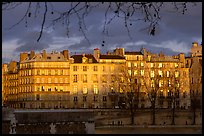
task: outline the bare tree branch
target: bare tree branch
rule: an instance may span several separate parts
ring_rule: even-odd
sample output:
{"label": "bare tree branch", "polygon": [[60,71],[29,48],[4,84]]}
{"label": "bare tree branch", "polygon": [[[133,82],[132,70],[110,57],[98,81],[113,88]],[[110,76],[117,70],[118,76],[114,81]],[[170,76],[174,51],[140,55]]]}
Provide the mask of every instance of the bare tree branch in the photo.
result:
{"label": "bare tree branch", "polygon": [[40,34],[37,40],[38,43],[42,35],[43,31],[46,18],[47,12],[47,2],[45,2],[45,10],[42,23],[41,28]]}

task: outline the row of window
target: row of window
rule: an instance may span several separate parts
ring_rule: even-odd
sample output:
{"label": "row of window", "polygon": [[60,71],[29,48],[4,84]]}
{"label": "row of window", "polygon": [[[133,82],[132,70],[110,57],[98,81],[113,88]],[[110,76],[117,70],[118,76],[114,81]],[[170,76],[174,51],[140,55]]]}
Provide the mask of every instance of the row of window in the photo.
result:
{"label": "row of window", "polygon": [[62,62],[54,62],[56,63],[50,62],[37,62],[33,63],[28,63],[20,64],[20,68],[38,68],[36,67],[41,68],[47,67],[60,68],[68,68],[69,67],[69,63],[65,62],[64,63]]}
{"label": "row of window", "polygon": [[42,70],[38,69],[35,69],[37,70],[24,70],[19,72],[20,76],[24,76],[37,75],[68,75],[68,70],[62,69],[48,70],[40,69]]}
{"label": "row of window", "polygon": [[[159,68],[165,67],[165,66],[173,68],[174,66],[174,68],[178,68],[179,64],[178,66],[178,63],[173,63],[175,64],[171,63],[169,64],[168,62],[167,64],[161,63],[150,63],[150,68],[156,68],[156,66]],[[139,63],[135,62],[131,63],[132,62],[128,62],[127,65],[129,67],[138,67],[139,65]],[[144,66],[144,62],[140,62],[140,65],[142,68]]]}

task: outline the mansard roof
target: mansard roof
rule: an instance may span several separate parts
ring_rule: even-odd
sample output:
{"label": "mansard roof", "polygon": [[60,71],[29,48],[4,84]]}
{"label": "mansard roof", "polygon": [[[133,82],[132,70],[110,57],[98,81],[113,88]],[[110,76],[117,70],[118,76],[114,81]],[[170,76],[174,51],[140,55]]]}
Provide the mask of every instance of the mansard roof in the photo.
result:
{"label": "mansard roof", "polygon": [[131,52],[127,51],[126,50],[125,55],[143,55],[142,52]]}
{"label": "mansard roof", "polygon": [[100,59],[124,59],[126,58],[118,55],[100,55]]}
{"label": "mansard roof", "polygon": [[[74,59],[74,63],[82,63],[82,61],[83,55],[73,55],[70,57]],[[92,63],[97,63],[97,61],[93,55],[91,54],[85,54],[84,56],[87,58],[89,59],[87,60],[92,59]]]}

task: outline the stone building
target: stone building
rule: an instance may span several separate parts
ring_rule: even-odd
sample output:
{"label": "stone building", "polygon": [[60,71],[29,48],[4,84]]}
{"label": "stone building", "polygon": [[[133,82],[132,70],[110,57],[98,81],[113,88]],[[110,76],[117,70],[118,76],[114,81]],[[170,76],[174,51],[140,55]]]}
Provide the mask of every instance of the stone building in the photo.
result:
{"label": "stone building", "polygon": [[153,54],[145,49],[138,52],[134,51],[130,52],[125,51],[124,48],[117,48],[112,52],[102,55],[97,47],[92,54],[69,55],[69,51],[65,50],[61,52],[55,52],[47,53],[44,49],[42,53],[36,53],[32,51],[29,53],[20,53],[20,62],[10,62],[10,64],[3,64],[3,79],[2,84],[3,102],[10,107],[17,108],[27,108],[31,109],[46,108],[51,109],[55,108],[59,109],[68,108],[118,108],[120,99],[128,90],[127,82],[130,81],[125,79],[122,68],[127,67],[125,71],[133,75],[134,82],[131,81],[131,84],[136,85],[140,84],[139,89],[140,95],[138,103],[138,107],[143,108],[149,108],[150,104],[148,99],[149,89],[155,86],[156,78],[158,75],[160,79],[158,84],[157,93],[158,97],[157,102],[157,108],[170,108],[171,106],[170,98],[173,92],[176,92],[176,106],[179,108],[188,108],[190,105],[190,81],[189,68],[185,61],[190,60],[183,55],[183,52],[176,56],[167,56],[162,53],[157,54]]}
{"label": "stone building", "polygon": [[193,42],[192,45],[191,49],[190,56],[186,57],[186,67],[191,68],[189,69],[190,75],[189,73],[190,85],[191,95],[191,99],[193,99],[192,97],[196,98],[196,104],[198,108],[201,108],[202,100],[202,45],[200,45],[196,42]]}

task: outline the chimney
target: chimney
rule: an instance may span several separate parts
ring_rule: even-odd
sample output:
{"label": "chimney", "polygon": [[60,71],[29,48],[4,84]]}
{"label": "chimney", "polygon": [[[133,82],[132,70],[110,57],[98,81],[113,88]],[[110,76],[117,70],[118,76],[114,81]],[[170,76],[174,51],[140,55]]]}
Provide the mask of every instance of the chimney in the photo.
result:
{"label": "chimney", "polygon": [[193,47],[197,47],[198,46],[198,42],[193,42],[192,45]]}
{"label": "chimney", "polygon": [[32,50],[30,53],[30,59],[31,59],[35,56],[35,52]]}
{"label": "chimney", "polygon": [[64,55],[64,58],[68,59],[69,58],[69,54],[68,50],[63,50],[62,54]]}
{"label": "chimney", "polygon": [[47,50],[43,50],[43,54],[42,55],[43,59],[46,59],[47,58],[46,51]]}
{"label": "chimney", "polygon": [[20,62],[24,61],[28,56],[28,53],[24,52],[25,53],[20,53]]}
{"label": "chimney", "polygon": [[114,51],[116,56],[117,55],[124,56],[124,48],[116,48]]}
{"label": "chimney", "polygon": [[100,56],[100,50],[97,48],[95,48],[94,51],[94,56],[97,61],[99,60]]}
{"label": "chimney", "polygon": [[17,62],[15,61],[11,61],[9,65],[9,71],[14,72],[15,72],[17,64]]}

